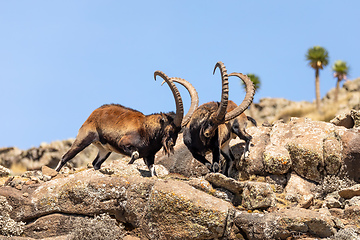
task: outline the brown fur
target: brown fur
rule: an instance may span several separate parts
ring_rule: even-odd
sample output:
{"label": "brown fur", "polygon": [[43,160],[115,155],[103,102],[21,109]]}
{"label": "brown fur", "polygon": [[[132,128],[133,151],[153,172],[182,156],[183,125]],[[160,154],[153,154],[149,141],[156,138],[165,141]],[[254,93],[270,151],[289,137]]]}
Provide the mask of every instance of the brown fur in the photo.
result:
{"label": "brown fur", "polygon": [[150,170],[152,175],[155,174],[153,167],[155,154],[163,147],[168,154],[172,151],[175,144],[180,127],[176,127],[173,122],[175,115],[174,113],[163,114],[165,113],[146,115],[138,111],[118,104],[111,104],[109,105],[104,105],[99,108],[94,110],[79,130],[78,134],[75,141],[67,153],[66,152],[56,169],[58,172],[64,164],[85,148],[92,143],[99,148],[99,154],[93,162],[94,169],[99,169],[101,165],[112,152],[116,152],[122,154],[132,157],[131,163],[138,158],[143,158]]}

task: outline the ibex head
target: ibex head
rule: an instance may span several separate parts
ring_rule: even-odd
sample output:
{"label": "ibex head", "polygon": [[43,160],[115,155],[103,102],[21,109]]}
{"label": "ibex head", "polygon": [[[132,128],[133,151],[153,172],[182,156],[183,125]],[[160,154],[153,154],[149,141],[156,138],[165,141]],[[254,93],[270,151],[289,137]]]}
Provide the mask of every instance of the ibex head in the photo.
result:
{"label": "ibex head", "polygon": [[155,71],[154,74],[155,81],[157,76],[159,76],[164,79],[164,80],[169,86],[174,96],[176,105],[176,113],[162,114],[162,119],[160,120],[161,124],[161,128],[163,132],[162,138],[162,142],[163,148],[166,154],[170,154],[174,151],[173,149],[176,142],[177,136],[181,129],[181,125],[183,117],[184,110],[183,109],[183,103],[179,92],[177,88],[173,82],[171,78],[170,78],[164,73],[160,71]]}
{"label": "ibex head", "polygon": [[[208,120],[205,124],[203,131],[204,136],[207,138],[214,136],[214,134],[219,125],[233,119],[238,116],[246,110],[250,105],[253,100],[253,97],[255,93],[255,90],[252,82],[247,76],[240,73],[232,73],[229,75],[227,74],[227,70],[222,62],[218,62],[215,66],[213,73],[213,75],[218,67],[221,72],[222,84],[222,88],[221,101],[216,111],[211,114]],[[246,86],[246,95],[244,99],[240,105],[230,112],[227,112],[227,110],[229,91],[228,80],[229,76],[236,76],[240,78],[244,82]]]}

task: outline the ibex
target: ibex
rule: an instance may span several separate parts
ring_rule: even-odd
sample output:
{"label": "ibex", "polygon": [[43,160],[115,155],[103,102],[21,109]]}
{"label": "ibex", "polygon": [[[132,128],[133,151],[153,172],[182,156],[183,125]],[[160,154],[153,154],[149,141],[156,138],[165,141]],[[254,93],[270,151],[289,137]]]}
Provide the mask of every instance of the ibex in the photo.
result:
{"label": "ibex", "polygon": [[[248,154],[251,137],[245,130],[248,120],[252,121],[256,126],[256,122],[251,118],[246,116],[244,112],[252,102],[255,91],[252,81],[245,75],[238,73],[227,74],[227,70],[222,62],[218,62],[215,66],[213,74],[219,68],[221,72],[222,80],[222,89],[221,102],[212,102],[206,103],[200,106],[195,110],[186,126],[184,126],[183,136],[183,140],[195,159],[207,166],[212,172],[219,172],[220,168],[219,162],[220,158],[220,153],[224,156],[226,163],[222,173],[229,175],[234,160],[234,156],[231,152],[229,145],[231,138],[234,138],[234,134],[246,141],[244,156]],[[242,103],[238,106],[232,101],[228,101],[228,76],[237,76],[246,84],[246,94]],[[211,151],[213,156],[212,165],[205,157],[206,153]]]}
{"label": "ibex", "polygon": [[[183,107],[183,103],[179,92],[172,80],[161,71],[155,71],[154,75],[155,81],[157,76],[163,78],[170,88],[175,99],[176,105],[176,115],[174,112],[145,115],[139,111],[116,104],[104,105],[93,111],[81,127],[75,140],[70,149],[66,152],[57,166],[55,170],[59,172],[62,167],[78,153],[91,144],[95,145],[99,150],[97,157],[93,160],[92,164],[95,170],[100,169],[101,165],[109,156],[113,152],[123,154],[131,157],[129,164],[133,163],[138,158],[142,157],[150,172],[151,176],[156,176],[154,165],[153,167],[155,155],[163,146],[165,153],[170,154],[173,150],[179,131],[180,131],[184,112]],[[193,111],[196,107],[192,107]]]}

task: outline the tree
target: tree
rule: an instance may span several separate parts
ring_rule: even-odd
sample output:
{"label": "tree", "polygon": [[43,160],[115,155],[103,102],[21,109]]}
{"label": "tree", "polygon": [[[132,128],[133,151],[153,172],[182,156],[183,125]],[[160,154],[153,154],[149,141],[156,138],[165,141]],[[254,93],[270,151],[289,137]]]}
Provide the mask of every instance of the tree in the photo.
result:
{"label": "tree", "polygon": [[[255,92],[259,91],[257,90],[260,89],[261,83],[260,78],[256,75],[252,73],[251,73],[247,74],[247,75],[253,83],[254,84]],[[241,80],[242,85],[245,87],[245,85]]]}
{"label": "tree", "polygon": [[334,73],[334,77],[337,78],[335,93],[335,100],[333,101],[337,102],[338,100],[339,86],[341,81],[347,78],[348,73],[350,68],[349,67],[346,62],[341,60],[337,60],[332,67],[332,69]]}
{"label": "tree", "polygon": [[314,46],[313,48],[309,48],[307,53],[306,56],[306,60],[310,61],[309,62],[309,64],[314,70],[315,68],[315,81],[316,101],[316,106],[318,111],[320,111],[320,85],[319,74],[319,70],[328,65],[329,58],[328,53],[328,52],[325,48],[318,46]]}

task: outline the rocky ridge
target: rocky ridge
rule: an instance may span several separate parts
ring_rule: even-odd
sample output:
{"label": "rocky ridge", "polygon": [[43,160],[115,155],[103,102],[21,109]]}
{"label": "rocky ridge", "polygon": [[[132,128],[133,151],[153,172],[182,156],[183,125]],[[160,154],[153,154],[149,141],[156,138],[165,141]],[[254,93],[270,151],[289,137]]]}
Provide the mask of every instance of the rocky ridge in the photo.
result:
{"label": "rocky ridge", "polygon": [[313,119],[328,121],[338,115],[342,114],[349,113],[351,109],[360,110],[360,77],[355,79],[346,81],[339,90],[338,101],[334,102],[335,96],[335,88],[331,89],[321,100],[321,107],[324,111],[319,117],[317,113],[315,103],[304,101],[296,102],[281,98],[264,98],[260,99],[259,103],[253,103],[250,109],[246,111],[246,114],[255,118],[260,123],[267,122],[271,123],[280,119],[287,121],[292,117],[309,117]]}
{"label": "rocky ridge", "polygon": [[[9,171],[4,168],[0,184],[0,206],[2,214],[0,218],[1,234],[5,236],[19,236],[13,239],[80,239],[86,236],[94,236],[98,239],[358,239],[360,235],[360,179],[358,174],[360,166],[360,130],[357,119],[351,116],[358,116],[359,111],[338,118],[352,118],[354,125],[350,128],[304,118],[293,118],[287,123],[278,120],[271,125],[247,128],[253,137],[249,158],[241,159],[244,143],[237,139],[232,140],[232,149],[237,159],[236,166],[230,178],[218,173],[211,173],[193,158],[183,143],[180,135],[175,148],[175,153],[169,157],[159,152],[156,158],[156,170],[159,176],[151,178],[141,158],[132,165],[127,164],[129,158],[116,156],[118,160],[106,161],[101,169],[96,172],[92,167],[76,166],[72,163],[58,173],[44,164],[40,169],[28,171],[18,176],[8,176]],[[29,155],[21,151],[14,155],[14,149],[0,153],[1,161]],[[60,158],[60,151],[48,150],[44,145],[36,150],[31,148],[31,152],[52,152],[54,159],[57,152]],[[53,166],[50,160],[47,165]],[[86,161],[91,163],[92,159]]]}

